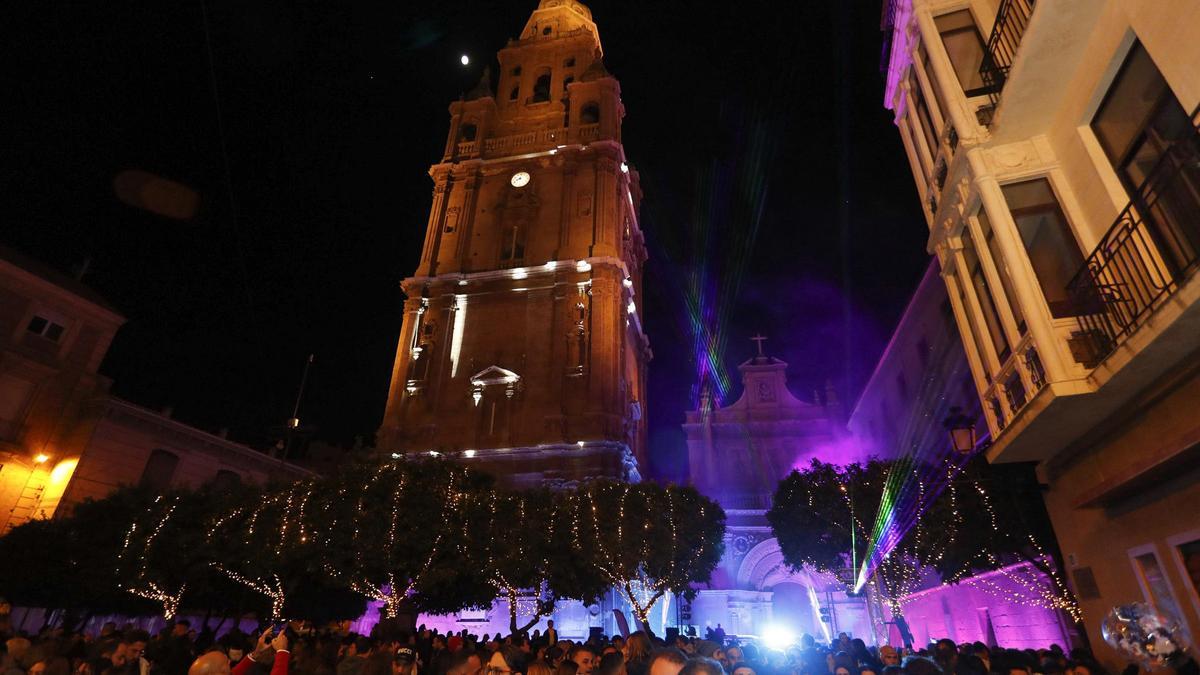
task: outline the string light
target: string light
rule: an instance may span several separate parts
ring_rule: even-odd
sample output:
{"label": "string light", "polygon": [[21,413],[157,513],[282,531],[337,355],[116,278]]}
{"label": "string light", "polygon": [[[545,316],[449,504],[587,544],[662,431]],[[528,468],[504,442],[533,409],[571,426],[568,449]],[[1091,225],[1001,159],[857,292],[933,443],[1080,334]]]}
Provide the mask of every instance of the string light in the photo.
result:
{"label": "string light", "polygon": [[[173,592],[157,580],[150,578],[151,570],[148,559],[153,549],[153,544],[171,519],[178,504],[178,497],[173,497],[141,544],[141,552],[137,558],[136,569],[133,582],[128,584],[119,583],[118,587],[134,595],[161,603],[164,619],[170,620],[176,615],[187,586],[186,582],[180,584],[177,590]],[[136,520],[130,526],[125,535],[116,570],[119,578],[123,564],[131,553],[135,536],[139,529]],[[147,520],[151,520],[155,511],[164,501],[164,496],[159,494],[146,509]]]}

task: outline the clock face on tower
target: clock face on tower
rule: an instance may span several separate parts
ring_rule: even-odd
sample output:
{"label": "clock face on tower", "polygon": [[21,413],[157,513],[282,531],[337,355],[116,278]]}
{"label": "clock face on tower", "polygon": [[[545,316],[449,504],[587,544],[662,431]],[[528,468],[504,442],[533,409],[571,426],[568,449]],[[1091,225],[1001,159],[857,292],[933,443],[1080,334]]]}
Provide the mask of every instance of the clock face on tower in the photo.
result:
{"label": "clock face on tower", "polygon": [[522,187],[529,183],[530,179],[530,175],[526,172],[522,171],[512,174],[510,181],[511,185],[518,188]]}

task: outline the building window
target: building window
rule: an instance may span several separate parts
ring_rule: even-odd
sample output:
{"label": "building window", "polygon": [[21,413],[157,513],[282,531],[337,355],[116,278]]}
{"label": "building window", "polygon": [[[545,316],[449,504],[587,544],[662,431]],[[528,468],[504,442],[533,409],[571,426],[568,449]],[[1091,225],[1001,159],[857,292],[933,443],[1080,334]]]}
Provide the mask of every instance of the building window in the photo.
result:
{"label": "building window", "polygon": [[[918,47],[916,61],[920,63],[934,97],[936,108],[944,124],[949,124],[949,111],[929,60],[929,55],[928,51],[923,44]],[[942,130],[938,129],[939,138]]]}
{"label": "building window", "polygon": [[1027,329],[1024,315],[1017,298],[1007,265],[996,241],[990,219],[982,207],[975,215],[993,264],[1000,279],[1004,294],[1020,334],[1024,335]]}
{"label": "building window", "polygon": [[990,368],[979,338],[981,334],[976,326],[965,292],[965,286],[962,279],[956,274],[949,274],[946,279],[952,279],[959,299],[959,304],[967,325],[962,329],[970,339],[980,359],[984,374],[990,385],[991,379]]}
{"label": "building window", "polygon": [[964,9],[937,16],[934,20],[954,71],[966,95],[970,97],[987,93],[980,73],[980,69],[985,51],[985,45],[969,10]]}
{"label": "building window", "polygon": [[139,482],[139,486],[157,491],[167,490],[170,484],[179,462],[179,457],[173,453],[160,449],[155,449],[151,453]]}
{"label": "building window", "polygon": [[54,321],[39,315],[34,315],[27,326],[27,331],[45,338],[56,343],[61,337],[65,330],[64,326]]}
{"label": "building window", "polygon": [[567,68],[575,67],[576,61],[575,57],[569,57],[564,61],[563,66]]}
{"label": "building window", "polygon": [[524,238],[522,228],[518,225],[510,228],[505,232],[501,250],[501,261],[510,263],[517,262],[523,259],[524,255]]}
{"label": "building window", "polygon": [[568,85],[574,82],[574,78],[571,75],[563,79],[563,90],[566,91],[568,87]]}
{"label": "building window", "polygon": [[547,26],[542,29],[542,33],[540,33],[544,36],[548,36],[551,34],[552,30],[551,26]]}
{"label": "building window", "polygon": [[1068,283],[1082,267],[1083,256],[1047,178],[1036,179],[1005,185],[1002,190],[1025,249],[1052,315],[1056,318],[1071,317],[1079,313],[1067,290]]}
{"label": "building window", "polygon": [[931,163],[937,155],[939,148],[937,131],[924,98],[923,92],[914,71],[910,70],[907,78],[916,116],[914,120],[915,126],[919,126],[920,130],[926,141]]}
{"label": "building window", "polygon": [[551,74],[547,68],[537,78],[534,85],[532,100],[533,103],[545,102],[550,100]]}
{"label": "building window", "polygon": [[518,100],[519,96],[519,86],[514,86],[510,92],[509,100],[514,101]]}
{"label": "building window", "polygon": [[8,440],[15,439],[22,426],[28,404],[33,394],[35,387],[32,382],[6,373],[0,373],[0,439]]}
{"label": "building window", "polygon": [[1183,575],[1190,586],[1193,597],[1193,602],[1200,602],[1200,537],[1188,540],[1182,540],[1173,538],[1177,559]]}
{"label": "building window", "polygon": [[1012,352],[990,288],[987,283],[979,256],[969,229],[963,229],[962,240],[964,261],[971,279],[971,283],[982,312],[985,324],[997,357],[1001,363],[1005,362]]}
{"label": "building window", "polygon": [[584,105],[581,111],[580,120],[581,124],[595,124],[600,122],[600,112],[598,104],[594,103],[589,103]]}
{"label": "building window", "polygon": [[469,142],[476,140],[477,130],[477,126],[474,124],[464,124],[460,130],[462,141]]}
{"label": "building window", "polygon": [[[1196,136],[1196,132],[1185,109],[1172,92],[1148,53],[1140,43],[1135,42],[1115,78],[1091,123],[1091,128],[1129,195],[1136,195],[1152,170],[1160,164],[1173,144]],[[1151,234],[1176,271],[1186,268],[1200,248],[1200,230],[1195,224],[1200,218],[1200,170],[1187,164],[1178,168],[1165,168],[1177,173],[1179,180],[1166,176],[1156,182],[1154,204],[1137,204],[1140,214],[1151,228]]]}
{"label": "building window", "polygon": [[1183,616],[1169,581],[1156,553],[1151,545],[1136,549],[1130,553],[1136,575],[1146,600],[1160,610],[1180,619]]}
{"label": "building window", "polygon": [[511,69],[510,74],[514,77],[518,77],[522,74],[522,70],[521,66],[516,66]]}

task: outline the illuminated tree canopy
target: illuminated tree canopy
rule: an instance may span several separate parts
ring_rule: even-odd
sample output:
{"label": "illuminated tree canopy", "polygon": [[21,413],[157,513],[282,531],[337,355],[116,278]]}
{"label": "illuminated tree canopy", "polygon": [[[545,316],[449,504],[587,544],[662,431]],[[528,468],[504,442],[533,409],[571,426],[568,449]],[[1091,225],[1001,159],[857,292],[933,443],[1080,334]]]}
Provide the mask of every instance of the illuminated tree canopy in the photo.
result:
{"label": "illuminated tree canopy", "polygon": [[[85,502],[64,518],[26,523],[0,539],[0,593],[15,602],[39,606],[171,615],[187,610],[233,614],[253,610],[263,617],[347,618],[361,615],[367,599],[381,602],[383,618],[396,618],[402,611],[446,613],[508,600],[512,631],[524,630],[552,611],[559,599],[594,600],[614,586],[629,600],[640,620],[666,591],[689,593],[691,584],[706,581],[721,557],[725,515],[718,505],[690,488],[608,482],[589,483],[561,491],[501,489],[487,475],[447,461],[403,461],[355,466],[335,476],[310,478],[285,486],[155,494],[129,487],[101,500]],[[533,614],[528,626],[517,626],[518,613]]]}
{"label": "illuminated tree canopy", "polygon": [[[887,462],[877,460],[841,466],[814,461],[805,471],[795,471],[780,484],[767,516],[786,562],[795,569],[805,566],[835,574],[850,567],[856,570],[871,548],[876,516],[915,523],[901,532],[898,543],[874,570],[871,581],[899,612],[898,599],[918,589],[922,569],[932,569],[943,583],[957,583],[979,572],[1002,569],[1014,563],[1025,563],[1042,574],[1044,579],[1027,576],[1008,579],[1023,589],[1015,601],[1077,613],[1078,606],[1062,579],[1061,568],[1040,542],[1053,541],[1047,519],[1036,507],[1040,500],[1037,483],[1019,467],[992,467],[981,460],[966,470],[949,461],[938,467],[915,467],[910,458]],[[936,477],[938,481],[914,479],[911,498],[899,500],[885,489],[893,472]],[[918,511],[912,514],[894,514],[900,503]]]}

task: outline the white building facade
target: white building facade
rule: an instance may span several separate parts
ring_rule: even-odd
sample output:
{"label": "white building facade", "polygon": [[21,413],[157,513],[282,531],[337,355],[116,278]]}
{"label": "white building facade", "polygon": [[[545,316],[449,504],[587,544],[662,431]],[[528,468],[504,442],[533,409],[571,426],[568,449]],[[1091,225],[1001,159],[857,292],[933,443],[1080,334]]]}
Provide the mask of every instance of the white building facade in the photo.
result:
{"label": "white building facade", "polygon": [[1098,624],[1111,606],[1144,599],[1177,616],[1195,634],[1200,628],[1200,414],[1200,280],[1195,276],[1200,250],[1200,0],[894,0],[884,3],[886,106],[894,111],[930,230],[927,249],[937,256],[993,443],[986,451],[992,462],[1035,461],[1048,488],[1046,500],[1094,648],[1106,659]]}

